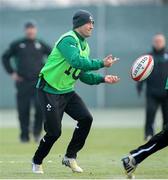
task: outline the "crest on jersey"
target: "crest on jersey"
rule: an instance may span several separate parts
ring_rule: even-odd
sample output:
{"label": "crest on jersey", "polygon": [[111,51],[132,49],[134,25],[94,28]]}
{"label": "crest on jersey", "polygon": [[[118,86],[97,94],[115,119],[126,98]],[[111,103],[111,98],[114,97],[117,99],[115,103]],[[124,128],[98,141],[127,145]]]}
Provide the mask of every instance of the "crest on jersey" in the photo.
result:
{"label": "crest on jersey", "polygon": [[41,48],[41,44],[39,42],[35,42],[35,47],[36,49],[40,49]]}
{"label": "crest on jersey", "polygon": [[167,62],[168,58],[168,53],[164,53],[164,58]]}
{"label": "crest on jersey", "polygon": [[21,43],[20,42],[19,47],[23,49],[24,47],[25,49],[26,45],[25,43]]}

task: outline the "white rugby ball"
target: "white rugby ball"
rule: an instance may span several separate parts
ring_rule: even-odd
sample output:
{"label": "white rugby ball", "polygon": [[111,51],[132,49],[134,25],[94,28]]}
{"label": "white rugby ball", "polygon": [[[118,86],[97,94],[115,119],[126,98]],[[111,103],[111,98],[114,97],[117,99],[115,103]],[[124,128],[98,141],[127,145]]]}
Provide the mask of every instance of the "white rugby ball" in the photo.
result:
{"label": "white rugby ball", "polygon": [[138,81],[142,81],[146,79],[151,73],[153,69],[154,65],[154,61],[152,56],[150,55],[144,55],[142,56],[135,60],[135,61],[132,66],[131,71],[131,76],[133,80]]}

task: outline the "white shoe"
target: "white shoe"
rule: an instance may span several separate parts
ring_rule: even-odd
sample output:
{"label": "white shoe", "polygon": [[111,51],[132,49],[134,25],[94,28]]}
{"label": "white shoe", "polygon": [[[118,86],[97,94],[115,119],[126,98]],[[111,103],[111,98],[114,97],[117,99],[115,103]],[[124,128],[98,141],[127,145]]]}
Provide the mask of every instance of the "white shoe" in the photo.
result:
{"label": "white shoe", "polygon": [[62,164],[70,168],[72,168],[70,169],[74,172],[81,173],[83,172],[83,169],[78,166],[76,159],[72,158],[67,158],[65,155],[64,158],[62,160]]}
{"label": "white shoe", "polygon": [[137,166],[136,162],[134,158],[134,157],[131,156],[133,155],[130,155],[122,159],[123,166],[125,170],[125,172],[127,176],[128,179],[134,179],[135,178],[134,174],[133,174]]}
{"label": "white shoe", "polygon": [[32,163],[32,172],[38,174],[43,174],[44,172],[42,166],[43,165],[37,165],[39,164]]}

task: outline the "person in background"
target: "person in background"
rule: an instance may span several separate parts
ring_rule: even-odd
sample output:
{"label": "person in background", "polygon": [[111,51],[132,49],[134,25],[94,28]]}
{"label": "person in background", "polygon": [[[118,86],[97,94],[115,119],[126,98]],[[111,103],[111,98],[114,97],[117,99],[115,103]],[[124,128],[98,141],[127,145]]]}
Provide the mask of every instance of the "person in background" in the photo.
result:
{"label": "person in background", "polygon": [[8,49],[3,53],[2,58],[3,66],[7,72],[15,82],[16,87],[17,91],[17,107],[20,126],[20,141],[24,143],[29,142],[30,138],[29,134],[30,116],[30,110],[32,101],[35,109],[34,120],[33,133],[35,141],[39,141],[40,136],[42,129],[42,125],[43,117],[42,113],[41,108],[37,99],[36,92],[36,88],[35,88],[38,76],[40,70],[44,64],[45,57],[49,55],[52,49],[45,43],[37,38],[37,31],[36,22],[30,21],[25,23],[24,29],[25,37],[22,38],[15,41],[10,44]]}
{"label": "person in background", "polygon": [[160,33],[157,33],[153,38],[153,45],[152,50],[150,54],[153,56],[154,62],[154,67],[153,71],[146,81],[138,82],[137,86],[137,90],[139,94],[140,95],[142,91],[143,85],[146,84],[146,112],[145,133],[145,140],[149,140],[154,134],[154,121],[157,110],[160,105],[161,107],[163,118],[163,130],[168,124],[168,96],[167,96],[165,88],[164,88],[166,80],[168,76],[168,53],[166,50],[166,39],[164,35]]}

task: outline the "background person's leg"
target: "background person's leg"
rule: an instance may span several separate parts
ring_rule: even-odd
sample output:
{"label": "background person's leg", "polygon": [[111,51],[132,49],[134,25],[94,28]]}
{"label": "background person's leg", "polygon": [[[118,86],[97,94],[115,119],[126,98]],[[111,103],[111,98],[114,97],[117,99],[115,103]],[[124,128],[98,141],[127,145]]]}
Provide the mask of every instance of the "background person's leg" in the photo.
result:
{"label": "background person's leg", "polygon": [[65,109],[65,112],[74,119],[78,122],[73,134],[72,138],[68,146],[65,156],[69,158],[76,158],[77,154],[77,152],[81,150],[85,143],[85,141],[89,133],[91,127],[92,121],[93,120],[92,116],[88,110],[86,106],[80,97],[79,97],[75,92],[73,96],[70,100],[68,104]]}
{"label": "background person's leg", "polygon": [[20,135],[20,139],[22,142],[26,142],[29,141],[29,131],[30,115],[30,109],[31,99],[31,95],[26,82],[21,82],[17,83],[17,107],[19,119],[21,131]]}
{"label": "background person's leg", "polygon": [[146,98],[146,114],[145,129],[145,139],[149,138],[147,137],[149,136],[153,136],[154,134],[154,122],[155,118],[159,103],[156,98],[150,95],[149,94]]}

